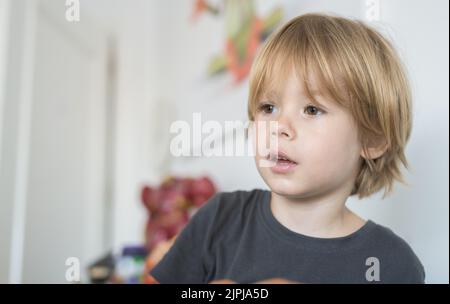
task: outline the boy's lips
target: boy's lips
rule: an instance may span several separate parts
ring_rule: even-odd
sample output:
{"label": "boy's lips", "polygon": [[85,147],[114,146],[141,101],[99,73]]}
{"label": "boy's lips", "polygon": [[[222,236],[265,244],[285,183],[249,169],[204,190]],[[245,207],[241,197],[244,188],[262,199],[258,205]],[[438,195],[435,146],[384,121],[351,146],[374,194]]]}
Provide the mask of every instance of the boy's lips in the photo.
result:
{"label": "boy's lips", "polygon": [[267,160],[273,162],[273,166],[270,166],[272,172],[277,173],[287,173],[292,171],[297,167],[298,163],[295,161],[289,156],[284,152],[280,150],[277,150],[279,151],[269,153],[268,157],[267,155]]}
{"label": "boy's lips", "polygon": [[276,151],[272,151],[267,155],[266,159],[270,161],[288,161],[297,164],[297,162],[286,153],[284,151],[280,150]]}

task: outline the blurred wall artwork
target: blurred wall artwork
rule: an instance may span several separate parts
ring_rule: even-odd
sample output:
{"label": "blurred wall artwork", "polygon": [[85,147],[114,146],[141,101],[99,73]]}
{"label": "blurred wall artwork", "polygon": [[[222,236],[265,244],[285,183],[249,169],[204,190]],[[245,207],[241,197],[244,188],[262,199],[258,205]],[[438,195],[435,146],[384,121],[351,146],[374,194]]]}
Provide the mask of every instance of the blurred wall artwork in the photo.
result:
{"label": "blurred wall artwork", "polygon": [[247,77],[252,63],[258,48],[282,20],[283,16],[283,9],[279,6],[274,7],[267,16],[260,16],[257,12],[257,5],[254,0],[228,0],[216,1],[213,5],[212,1],[202,0],[196,0],[194,6],[192,17],[192,21],[197,20],[203,13],[207,13],[224,18],[225,31],[224,46],[222,53],[214,55],[209,62],[207,70],[208,75],[212,76],[224,73],[230,73],[235,83],[239,83]]}

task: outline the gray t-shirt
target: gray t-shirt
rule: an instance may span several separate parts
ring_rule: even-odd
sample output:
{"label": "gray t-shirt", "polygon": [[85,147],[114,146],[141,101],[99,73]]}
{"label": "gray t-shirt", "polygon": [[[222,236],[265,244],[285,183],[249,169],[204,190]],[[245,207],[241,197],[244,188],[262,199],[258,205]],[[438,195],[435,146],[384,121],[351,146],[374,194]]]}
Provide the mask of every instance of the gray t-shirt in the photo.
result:
{"label": "gray t-shirt", "polygon": [[271,278],[282,278],[304,283],[424,283],[425,273],[423,266],[408,244],[389,229],[377,224],[370,220],[359,230],[345,237],[333,238],[317,238],[295,233],[284,226],[273,216],[270,206],[271,191],[256,189],[252,191],[221,192],[217,194],[198,210],[180,234],[174,244],[164,257],[149,273],[160,283],[206,283],[218,279],[228,279],[241,283],[250,283]]}

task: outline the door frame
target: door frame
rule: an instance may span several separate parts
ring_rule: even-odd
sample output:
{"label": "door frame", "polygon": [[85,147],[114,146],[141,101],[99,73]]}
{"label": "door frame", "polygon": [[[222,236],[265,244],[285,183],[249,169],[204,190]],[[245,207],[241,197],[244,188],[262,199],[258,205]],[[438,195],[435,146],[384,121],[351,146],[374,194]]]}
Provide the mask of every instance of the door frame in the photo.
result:
{"label": "door frame", "polygon": [[[92,99],[100,102],[91,104],[91,121],[96,121],[96,127],[90,135],[89,141],[103,147],[101,155],[92,150],[93,155],[89,159],[92,164],[91,168],[102,168],[98,170],[93,169],[86,182],[89,194],[84,206],[86,223],[79,232],[83,234],[83,260],[91,260],[94,254],[92,248],[105,247],[104,241],[105,227],[101,224],[104,220],[105,196],[105,178],[104,174],[105,158],[105,137],[107,40],[106,32],[82,14],[80,22],[72,23],[65,20],[65,1],[25,0],[0,0],[8,4],[11,14],[8,21],[9,29],[5,53],[6,70],[5,85],[4,100],[0,97],[0,150],[0,200],[2,207],[2,217],[11,219],[3,225],[9,226],[0,236],[0,240],[4,240],[2,247],[7,249],[0,260],[0,269],[7,272],[0,275],[0,282],[22,283],[25,241],[28,176],[30,145],[30,130],[32,118],[34,83],[35,50],[37,18],[45,17],[77,41],[93,60],[94,83],[92,85],[103,89],[93,93]],[[98,235],[93,234],[94,229],[101,229]],[[98,143],[99,138],[104,140]]]}

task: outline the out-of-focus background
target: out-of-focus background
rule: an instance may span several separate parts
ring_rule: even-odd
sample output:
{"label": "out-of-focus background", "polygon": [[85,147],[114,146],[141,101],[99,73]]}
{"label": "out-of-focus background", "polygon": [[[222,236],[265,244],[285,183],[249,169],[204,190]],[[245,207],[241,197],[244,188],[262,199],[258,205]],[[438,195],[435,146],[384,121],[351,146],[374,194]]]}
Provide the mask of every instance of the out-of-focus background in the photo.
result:
{"label": "out-of-focus background", "polygon": [[414,93],[414,128],[407,152],[412,171],[404,173],[411,187],[397,185],[395,194],[381,201],[381,193],[364,200],[349,199],[349,206],[364,217],[390,227],[410,244],[425,266],[428,283],[449,283],[449,169],[448,165],[449,45],[449,5],[447,0],[350,0],[344,1],[322,0],[199,0],[0,0],[0,283],[69,283],[79,265],[82,274],[74,280],[86,283],[110,275],[113,268],[116,282],[143,282],[139,276],[152,245],[170,238],[214,192],[266,188],[251,157],[173,157],[169,152],[171,122],[178,120],[193,122],[193,113],[201,113],[202,121],[246,120],[248,68],[255,52],[270,32],[292,17],[307,12],[328,12],[367,21],[390,37],[398,49],[409,71]]}

